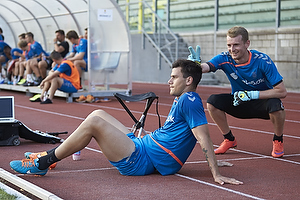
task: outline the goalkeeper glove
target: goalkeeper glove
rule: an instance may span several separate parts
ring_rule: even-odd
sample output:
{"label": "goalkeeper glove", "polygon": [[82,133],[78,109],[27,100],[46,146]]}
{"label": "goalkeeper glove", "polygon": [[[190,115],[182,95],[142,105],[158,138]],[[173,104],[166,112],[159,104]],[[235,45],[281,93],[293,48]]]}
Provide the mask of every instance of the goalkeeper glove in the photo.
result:
{"label": "goalkeeper glove", "polygon": [[188,48],[190,52],[190,55],[189,55],[187,60],[190,60],[195,62],[199,64],[201,64],[201,62],[200,53],[201,49],[199,45],[197,45],[196,48],[196,53],[194,50],[192,46],[189,46]]}
{"label": "goalkeeper glove", "polygon": [[236,106],[240,105],[242,102],[249,101],[252,99],[258,99],[259,97],[259,91],[236,91],[234,94],[234,98],[233,105]]}

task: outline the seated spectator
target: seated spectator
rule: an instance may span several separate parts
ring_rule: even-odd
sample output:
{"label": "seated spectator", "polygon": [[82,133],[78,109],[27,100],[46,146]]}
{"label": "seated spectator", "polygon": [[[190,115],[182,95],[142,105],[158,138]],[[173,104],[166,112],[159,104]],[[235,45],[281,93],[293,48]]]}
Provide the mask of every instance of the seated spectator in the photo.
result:
{"label": "seated spectator", "polygon": [[82,71],[87,71],[88,68],[87,63],[88,65],[87,58],[87,40],[83,38],[79,38],[78,34],[73,30],[72,30],[68,32],[66,36],[69,41],[73,44],[72,49],[70,55],[66,57],[69,60],[73,62],[77,69],[81,77],[82,74]]}
{"label": "seated spectator", "polygon": [[[34,36],[31,32],[27,32],[29,33],[26,33],[25,39],[29,45],[31,46],[27,47],[25,55],[26,61],[26,69],[25,73],[26,81],[23,85],[24,86],[36,86],[40,84],[42,80],[42,78],[40,72],[38,68],[38,62],[40,62],[42,58],[42,54],[43,54],[47,56],[49,55],[45,52],[40,44],[34,40]],[[36,79],[36,81],[33,75],[34,72]]]}
{"label": "seated spectator", "polygon": [[[23,62],[21,61],[25,60],[25,55],[23,51],[19,48],[13,48],[11,51],[12,60],[9,62],[7,70],[8,74],[10,74],[10,76],[8,76],[8,84],[11,84],[16,85],[23,77],[23,73],[20,77],[19,72],[19,62]],[[25,33],[23,33],[18,36],[19,40],[25,40]],[[13,76],[13,81],[11,81],[11,76]]]}
{"label": "seated spectator", "polygon": [[[41,82],[40,87],[42,89],[42,93],[40,98],[41,102],[41,104],[51,104],[56,90],[58,89],[58,90],[69,93],[73,93],[77,92],[80,87],[80,77],[77,69],[71,61],[67,60],[63,60],[63,58],[59,52],[53,51],[50,56],[53,61],[56,65],[55,66],[49,73],[47,77]],[[49,92],[49,96],[48,97],[45,95]]]}
{"label": "seated spectator", "polygon": [[[69,44],[66,40],[65,42],[65,32],[62,30],[57,30],[55,33],[56,37],[54,39],[54,50],[58,52],[62,55],[62,56],[64,59],[69,52]],[[46,59],[41,61],[38,63],[38,67],[40,71],[41,75],[43,79],[46,77],[47,70],[49,70],[56,64],[52,61],[51,57],[46,57]]]}
{"label": "seated spectator", "polygon": [[23,39],[25,39],[25,35],[27,34],[23,33],[18,36],[19,40],[19,41]]}
{"label": "seated spectator", "polygon": [[79,38],[89,39],[88,38],[88,28],[86,28],[85,27],[84,32],[85,30],[84,35],[80,35]]}
{"label": "seated spectator", "polygon": [[8,61],[12,59],[11,56],[11,52],[10,54],[11,48],[7,43],[6,43],[2,41],[0,41],[0,83],[4,83],[6,76],[6,74],[2,74],[2,66],[6,66],[4,67],[7,68]]}
{"label": "seated spectator", "polygon": [[[15,84],[19,81],[18,78],[18,70],[15,69],[15,65],[17,61],[18,63],[21,57],[25,58],[25,57],[22,50],[18,48],[14,48],[10,50],[12,51],[11,52],[12,60],[9,61],[7,69],[7,74],[8,84],[12,84],[17,85]],[[12,82],[12,76],[14,76],[14,80]]]}

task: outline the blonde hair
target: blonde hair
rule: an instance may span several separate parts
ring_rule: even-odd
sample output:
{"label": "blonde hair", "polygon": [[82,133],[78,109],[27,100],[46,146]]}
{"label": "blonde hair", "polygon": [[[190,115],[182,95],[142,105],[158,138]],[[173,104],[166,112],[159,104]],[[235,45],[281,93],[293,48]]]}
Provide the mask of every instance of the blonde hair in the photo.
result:
{"label": "blonde hair", "polygon": [[21,48],[23,48],[27,46],[28,44],[26,40],[21,40],[18,42],[18,46]]}
{"label": "blonde hair", "polygon": [[242,37],[242,41],[244,42],[247,42],[249,40],[248,31],[243,27],[239,26],[235,26],[231,28],[230,28],[227,33],[227,37],[228,36],[232,38],[237,37],[239,35],[243,36]]}

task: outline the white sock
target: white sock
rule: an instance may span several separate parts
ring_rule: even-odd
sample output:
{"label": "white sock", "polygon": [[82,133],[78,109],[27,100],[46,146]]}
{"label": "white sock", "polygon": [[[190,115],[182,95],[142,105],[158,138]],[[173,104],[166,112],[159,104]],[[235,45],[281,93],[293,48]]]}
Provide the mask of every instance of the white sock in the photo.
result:
{"label": "white sock", "polygon": [[26,77],[27,82],[33,82],[32,74],[27,74],[27,79]]}

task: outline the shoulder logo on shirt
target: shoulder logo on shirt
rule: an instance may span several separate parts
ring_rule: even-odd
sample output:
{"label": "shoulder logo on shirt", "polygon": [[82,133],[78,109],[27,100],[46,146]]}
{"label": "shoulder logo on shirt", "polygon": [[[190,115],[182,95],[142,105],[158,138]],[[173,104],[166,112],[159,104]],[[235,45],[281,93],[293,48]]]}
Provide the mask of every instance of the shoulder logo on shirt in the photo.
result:
{"label": "shoulder logo on shirt", "polygon": [[194,96],[192,97],[189,96],[188,99],[193,102],[194,102],[196,98]]}
{"label": "shoulder logo on shirt", "polygon": [[173,123],[174,121],[174,117],[171,115],[167,117],[166,122],[170,122]]}
{"label": "shoulder logo on shirt", "polygon": [[191,92],[187,92],[186,94],[188,95],[188,99],[193,102],[194,102],[196,98],[195,97],[193,93]]}
{"label": "shoulder logo on shirt", "polygon": [[272,64],[272,63],[268,56],[264,54],[262,54],[254,53],[254,54],[253,58],[256,59],[260,59],[265,60],[267,64]]}

